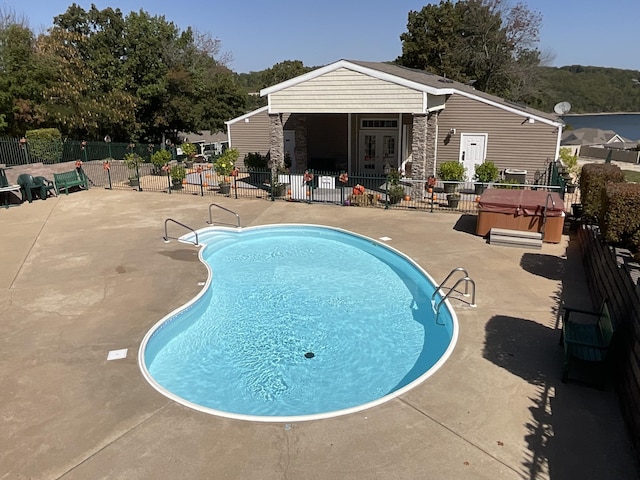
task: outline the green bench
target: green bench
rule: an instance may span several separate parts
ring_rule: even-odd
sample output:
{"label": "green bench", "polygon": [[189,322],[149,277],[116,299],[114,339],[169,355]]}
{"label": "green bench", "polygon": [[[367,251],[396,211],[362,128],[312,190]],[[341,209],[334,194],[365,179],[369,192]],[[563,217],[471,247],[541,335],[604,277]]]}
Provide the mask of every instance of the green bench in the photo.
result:
{"label": "green bench", "polygon": [[59,195],[61,190],[64,190],[67,195],[69,187],[78,186],[81,188],[88,189],[88,185],[85,174],[76,170],[67,172],[59,173],[54,173],[54,181],[57,195]]}
{"label": "green bench", "polygon": [[[604,388],[606,379],[606,363],[613,338],[615,329],[614,322],[610,313],[608,303],[606,299],[598,312],[566,307],[564,309],[563,325],[560,340],[560,345],[564,345],[564,366],[562,378],[563,383],[568,382],[570,369],[575,360],[586,362],[595,367],[601,372],[597,384],[600,389]],[[571,320],[576,318],[575,313],[583,316],[582,320]]]}

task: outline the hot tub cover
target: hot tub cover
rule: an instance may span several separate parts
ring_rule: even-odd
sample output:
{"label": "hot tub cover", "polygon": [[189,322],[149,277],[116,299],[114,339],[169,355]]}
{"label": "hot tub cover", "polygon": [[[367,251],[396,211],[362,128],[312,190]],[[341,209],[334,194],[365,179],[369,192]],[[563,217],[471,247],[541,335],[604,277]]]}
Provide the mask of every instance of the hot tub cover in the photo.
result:
{"label": "hot tub cover", "polygon": [[[492,188],[485,191],[480,198],[479,203],[479,207],[480,211],[509,214],[519,216],[523,215],[534,216],[542,216],[546,204],[548,207],[546,214],[549,217],[560,216],[564,215],[564,203],[559,194],[555,192],[515,189],[502,189]],[[554,204],[546,201],[549,194]]]}

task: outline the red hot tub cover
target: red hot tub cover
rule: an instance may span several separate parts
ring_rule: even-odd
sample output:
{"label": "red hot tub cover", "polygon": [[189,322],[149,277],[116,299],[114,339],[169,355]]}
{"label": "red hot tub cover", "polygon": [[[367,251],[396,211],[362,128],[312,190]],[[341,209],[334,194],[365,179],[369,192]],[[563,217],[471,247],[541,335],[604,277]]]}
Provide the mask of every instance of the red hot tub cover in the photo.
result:
{"label": "red hot tub cover", "polygon": [[[527,215],[528,216],[542,216],[546,204],[548,208],[546,214],[549,217],[559,217],[564,215],[564,203],[558,193],[552,192],[516,189],[503,189],[491,188],[484,191],[479,201],[479,207],[480,211],[509,214],[517,216]],[[549,201],[547,205],[547,195],[551,195],[554,205]]]}

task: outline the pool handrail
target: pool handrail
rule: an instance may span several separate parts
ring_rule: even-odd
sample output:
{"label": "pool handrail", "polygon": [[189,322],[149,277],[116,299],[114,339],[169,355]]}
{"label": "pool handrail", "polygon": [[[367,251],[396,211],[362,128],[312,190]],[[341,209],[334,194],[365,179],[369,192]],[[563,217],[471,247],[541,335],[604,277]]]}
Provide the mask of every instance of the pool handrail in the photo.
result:
{"label": "pool handrail", "polygon": [[465,281],[465,290],[467,291],[469,282],[473,286],[472,293],[472,298],[470,306],[472,307],[476,307],[475,299],[476,287],[475,283],[472,279],[465,275],[465,277],[458,279],[451,289],[441,298],[435,309],[436,317],[436,323],[437,323],[439,312],[440,307],[445,301],[461,282]]}
{"label": "pool handrail", "polygon": [[[468,278],[469,275],[466,269],[462,267],[457,267],[452,270],[447,276],[438,286],[432,295],[431,301],[433,302],[436,295],[440,290],[452,276],[457,272],[463,272],[464,276]],[[465,283],[465,288],[464,297],[469,296],[468,289],[468,285],[469,284]],[[457,285],[459,283],[459,282],[455,284]]]}
{"label": "pool handrail", "polygon": [[198,237],[198,233],[192,228],[176,220],[171,218],[167,218],[164,223],[164,229],[165,233],[163,237],[163,240],[168,243],[170,238],[175,238],[168,236],[168,231],[167,226],[170,221],[191,231],[195,236],[195,242],[189,240],[189,243],[193,243],[195,246],[199,246]]}
{"label": "pool handrail", "polygon": [[210,225],[213,225],[212,211],[212,207],[214,206],[219,208],[223,210],[236,216],[237,220],[237,228],[241,228],[241,223],[239,214],[231,210],[220,205],[215,203],[211,203],[208,208],[209,210],[209,219],[206,223]]}

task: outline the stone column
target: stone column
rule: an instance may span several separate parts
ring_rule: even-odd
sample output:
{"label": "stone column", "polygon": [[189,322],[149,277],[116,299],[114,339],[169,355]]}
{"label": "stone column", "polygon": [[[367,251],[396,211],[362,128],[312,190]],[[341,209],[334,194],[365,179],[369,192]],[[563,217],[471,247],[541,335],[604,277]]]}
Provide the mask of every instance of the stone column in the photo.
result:
{"label": "stone column", "polygon": [[270,142],[270,157],[272,173],[275,175],[277,171],[282,171],[284,168],[284,137],[282,119],[281,114],[269,114]]}
{"label": "stone column", "polygon": [[296,169],[298,173],[306,170],[308,165],[307,148],[307,115],[301,114],[296,116],[295,131],[295,147]]}
{"label": "stone column", "polygon": [[[433,170],[435,159],[437,112],[426,114],[414,114],[412,132],[413,136],[412,147],[412,178],[419,180],[426,180],[428,176],[433,174]],[[411,197],[421,199],[425,194],[425,183],[417,183],[412,186]]]}

